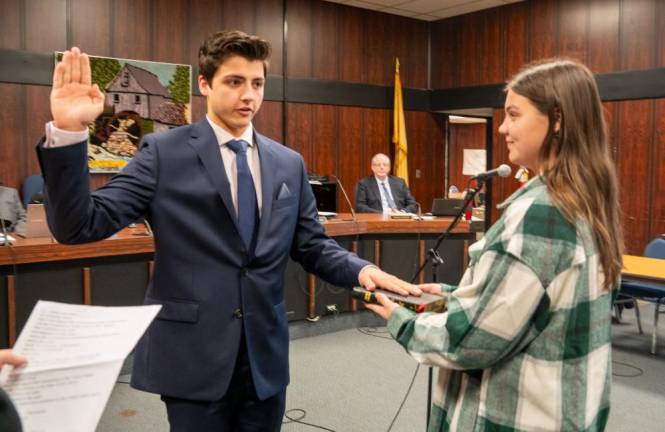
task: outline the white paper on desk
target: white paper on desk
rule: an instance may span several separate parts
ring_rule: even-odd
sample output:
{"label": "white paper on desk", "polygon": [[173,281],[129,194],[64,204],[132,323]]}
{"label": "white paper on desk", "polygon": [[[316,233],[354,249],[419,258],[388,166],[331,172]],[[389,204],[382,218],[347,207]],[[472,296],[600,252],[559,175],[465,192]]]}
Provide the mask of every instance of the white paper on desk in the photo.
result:
{"label": "white paper on desk", "polygon": [[463,149],[463,175],[470,175],[474,176],[478,174],[486,171],[486,150],[472,149]]}
{"label": "white paper on desk", "polygon": [[[14,347],[14,351],[29,358],[27,367],[12,371],[4,388],[15,404],[26,432],[91,432],[95,430],[124,360],[160,309],[160,305],[121,307],[108,307],[76,305],[38,301]],[[7,369],[3,368],[3,374],[7,375]]]}

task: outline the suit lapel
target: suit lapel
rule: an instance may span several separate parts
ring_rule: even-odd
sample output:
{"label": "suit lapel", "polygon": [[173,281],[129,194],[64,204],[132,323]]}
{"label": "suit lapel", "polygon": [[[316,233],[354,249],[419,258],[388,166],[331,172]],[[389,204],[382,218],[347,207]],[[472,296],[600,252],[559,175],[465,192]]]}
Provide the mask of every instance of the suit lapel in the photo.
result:
{"label": "suit lapel", "polygon": [[[381,195],[377,181],[375,177],[371,176],[369,179],[369,187],[370,191],[374,194],[374,199],[377,199],[381,204],[382,202]],[[382,210],[381,208],[378,210]]]}
{"label": "suit lapel", "polygon": [[207,120],[204,120],[193,125],[189,143],[195,150],[214,186],[217,190],[228,212],[237,232],[240,232],[234,207],[230,188],[230,184],[226,174],[218,142],[212,129]]}
{"label": "suit lapel", "polygon": [[266,138],[255,131],[254,138],[257,146],[260,161],[261,181],[262,206],[257,243],[257,249],[261,244],[261,240],[266,234],[270,219],[273,200],[273,196],[275,172],[274,171],[277,167],[276,158],[270,144]]}
{"label": "suit lapel", "polygon": [[391,176],[388,177],[388,182],[392,196],[396,206],[401,197],[399,196],[400,190],[399,186],[398,181],[395,177]]}

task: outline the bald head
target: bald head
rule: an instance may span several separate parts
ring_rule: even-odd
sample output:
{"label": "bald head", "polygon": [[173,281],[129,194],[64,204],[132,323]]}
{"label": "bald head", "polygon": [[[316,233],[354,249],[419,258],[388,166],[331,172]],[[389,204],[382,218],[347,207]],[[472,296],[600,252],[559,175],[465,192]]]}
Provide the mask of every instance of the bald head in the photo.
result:
{"label": "bald head", "polygon": [[386,179],[390,172],[391,167],[391,163],[390,158],[386,155],[382,153],[377,153],[372,157],[371,162],[371,168],[374,174],[378,179],[382,181]]}

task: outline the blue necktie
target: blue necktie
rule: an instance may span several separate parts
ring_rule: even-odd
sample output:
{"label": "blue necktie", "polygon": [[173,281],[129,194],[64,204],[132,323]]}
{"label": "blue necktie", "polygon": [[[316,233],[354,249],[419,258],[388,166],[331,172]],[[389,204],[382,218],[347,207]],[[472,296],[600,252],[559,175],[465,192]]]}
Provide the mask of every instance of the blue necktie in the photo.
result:
{"label": "blue necktie", "polygon": [[386,182],[382,182],[381,184],[383,188],[386,198],[386,200],[390,209],[396,209],[396,206],[394,201],[386,186]]}
{"label": "blue necktie", "polygon": [[242,140],[232,140],[226,144],[236,155],[237,181],[237,204],[238,222],[240,234],[248,252],[252,253],[255,239],[258,217],[258,213],[256,193],[252,176],[247,161],[247,148],[248,144]]}

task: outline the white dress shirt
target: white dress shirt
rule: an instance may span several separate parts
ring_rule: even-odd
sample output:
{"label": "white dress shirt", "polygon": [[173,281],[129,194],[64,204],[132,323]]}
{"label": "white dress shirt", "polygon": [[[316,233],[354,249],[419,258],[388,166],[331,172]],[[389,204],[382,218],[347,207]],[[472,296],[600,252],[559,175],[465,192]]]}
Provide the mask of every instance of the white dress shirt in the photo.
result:
{"label": "white dress shirt", "polygon": [[[384,181],[375,176],[375,179],[378,185],[379,190],[381,198],[383,213],[389,215],[390,211],[389,201],[385,194],[386,189],[388,193],[395,203],[394,197],[391,192],[390,185],[388,181],[389,177],[386,177]],[[385,190],[381,184],[385,183]]]}
{"label": "white dress shirt", "polygon": [[232,196],[233,204],[236,210],[237,217],[237,169],[235,161],[237,155],[227,145],[228,142],[234,140],[243,140],[249,144],[247,148],[247,161],[253,180],[257,197],[257,204],[260,217],[262,210],[262,198],[260,160],[257,146],[253,138],[253,126],[251,123],[240,137],[235,137],[221,127],[216,124],[206,115],[207,120],[211,126],[214,132],[218,142],[226,174],[229,181]]}

